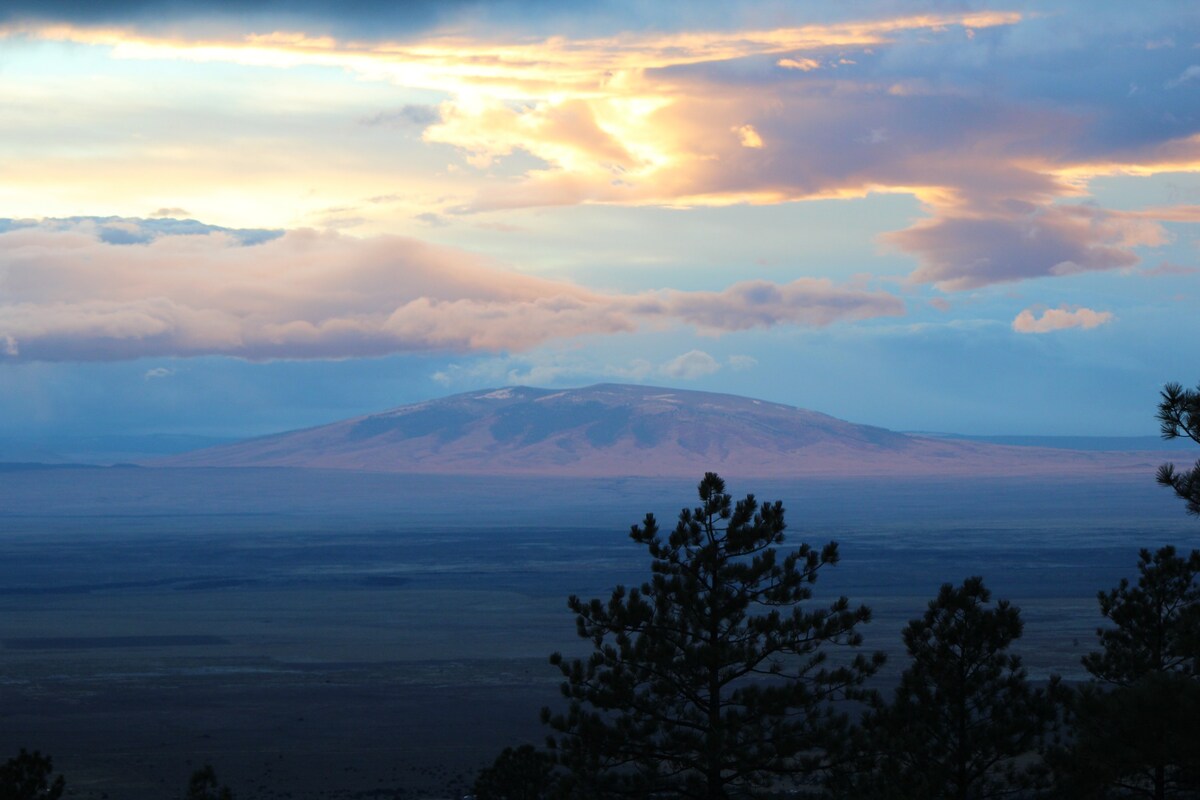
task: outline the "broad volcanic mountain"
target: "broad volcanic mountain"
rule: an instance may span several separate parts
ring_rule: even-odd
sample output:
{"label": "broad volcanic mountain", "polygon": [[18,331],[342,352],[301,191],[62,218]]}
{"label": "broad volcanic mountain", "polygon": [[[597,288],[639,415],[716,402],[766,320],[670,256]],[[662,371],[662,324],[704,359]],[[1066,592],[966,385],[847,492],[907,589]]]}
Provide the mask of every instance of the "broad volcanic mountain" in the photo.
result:
{"label": "broad volcanic mountain", "polygon": [[272,466],[448,474],[590,476],[667,476],[696,478],[708,470],[743,476],[1022,474],[1152,471],[1155,462],[1145,454],[1063,451],[912,436],[877,427],[849,423],[821,413],[733,395],[629,385],[603,384],[564,391],[516,387],[465,393],[309,429],[278,434],[192,452],[159,462],[171,466],[257,467]]}

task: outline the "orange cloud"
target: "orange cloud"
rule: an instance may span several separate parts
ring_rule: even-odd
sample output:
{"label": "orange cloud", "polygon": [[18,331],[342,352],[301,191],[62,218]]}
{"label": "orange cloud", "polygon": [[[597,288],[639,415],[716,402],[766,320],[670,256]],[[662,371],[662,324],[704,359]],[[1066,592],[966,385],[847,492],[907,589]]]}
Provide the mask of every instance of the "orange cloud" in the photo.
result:
{"label": "orange cloud", "polygon": [[[1074,271],[1128,268],[1139,261],[1135,248],[1160,246],[1167,238],[1162,222],[1197,222],[1194,206],[1118,213],[1061,201],[1086,195],[1089,180],[1105,175],[1151,175],[1169,171],[1200,172],[1200,136],[1118,146],[1080,145],[1092,121],[1068,104],[1006,102],[918,74],[880,76],[863,65],[903,36],[931,47],[952,27],[971,39],[985,28],[1016,25],[1024,19],[1016,12],[909,14],[888,19],[735,31],[634,32],[613,37],[498,42],[460,36],[437,36],[414,42],[357,42],[277,32],[232,40],[147,35],[119,29],[11,26],[0,34],[107,46],[115,58],[214,61],[278,68],[325,67],[345,71],[358,78],[441,93],[444,99],[418,123],[424,143],[453,147],[469,166],[451,165],[434,180],[423,174],[419,213],[445,215],[528,207],[595,203],[687,207],[864,197],[873,193],[911,194],[930,217],[883,239],[918,261],[911,279],[951,291]],[[312,189],[283,181],[244,201],[248,208],[297,207]],[[354,224],[359,216],[303,211],[271,224]],[[69,183],[69,170],[49,176],[41,163],[21,178],[21,185]],[[237,157],[182,150],[175,158],[178,176],[208,159]],[[191,196],[169,199],[203,213],[245,193],[229,191],[198,205]],[[478,175],[514,153],[524,156],[506,177]],[[246,160],[261,161],[266,148],[240,148]],[[104,185],[121,185],[114,167]],[[321,184],[322,193],[339,182],[333,175]],[[381,193],[363,185],[361,197]],[[339,193],[336,207],[351,204]]]}
{"label": "orange cloud", "polygon": [[941,31],[950,26],[978,29],[1015,24],[1022,18],[1018,13],[973,12],[953,14],[918,14],[886,19],[755,30],[627,34],[617,37],[573,40],[558,38],[511,44],[441,36],[414,43],[365,43],[279,32],[227,40],[145,35],[122,29],[15,25],[0,30],[1,35],[74,42],[109,47],[114,58],[232,63],[279,68],[314,66],[342,69],[364,78],[447,93],[439,122],[425,129],[425,140],[459,147],[480,168],[521,148],[547,163],[545,169],[531,169],[511,201],[498,203],[484,191],[478,201],[462,207],[476,210],[523,203],[551,205],[589,201],[672,205],[765,202],[826,196],[848,190],[845,186],[724,187],[712,184],[712,163],[727,158],[720,146],[714,146],[714,126],[729,127],[716,112],[741,113],[737,145],[757,151],[765,138],[753,118],[778,101],[762,94],[742,104],[740,91],[711,107],[706,87],[686,86],[661,72],[668,69],[761,56],[780,56],[778,62],[795,69],[807,67],[812,59],[799,53],[886,44],[893,37],[912,31]]}

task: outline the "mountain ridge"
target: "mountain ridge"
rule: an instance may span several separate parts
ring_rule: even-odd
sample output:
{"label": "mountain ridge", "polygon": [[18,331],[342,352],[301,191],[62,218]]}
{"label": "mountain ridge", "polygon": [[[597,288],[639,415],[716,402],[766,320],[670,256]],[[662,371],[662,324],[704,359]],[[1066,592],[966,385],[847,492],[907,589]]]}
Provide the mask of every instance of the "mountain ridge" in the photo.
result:
{"label": "mountain ridge", "polygon": [[709,470],[748,476],[868,475],[1043,474],[1066,469],[1107,472],[1153,469],[1154,464],[1137,453],[1103,453],[1011,446],[910,435],[875,426],[851,423],[824,413],[732,394],[624,384],[605,383],[568,390],[518,386],[465,392],[301,430],[279,433],[191,452],[156,461],[163,466],[278,466],[444,474],[458,474],[693,477]]}

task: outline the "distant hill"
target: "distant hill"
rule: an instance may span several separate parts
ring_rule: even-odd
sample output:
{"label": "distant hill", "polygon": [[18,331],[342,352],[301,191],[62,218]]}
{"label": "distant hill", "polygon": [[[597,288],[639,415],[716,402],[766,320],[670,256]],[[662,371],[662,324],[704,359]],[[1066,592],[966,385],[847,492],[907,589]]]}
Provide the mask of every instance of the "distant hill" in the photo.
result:
{"label": "distant hill", "polygon": [[0,437],[0,463],[107,465],[116,463],[141,461],[236,441],[234,438],[161,433],[133,435],[29,435]]}
{"label": "distant hill", "polygon": [[1193,457],[1200,456],[1200,452],[1195,443],[1185,437],[1166,441],[1156,436],[1056,436],[1034,435],[970,435],[949,433],[907,432],[911,435],[919,437],[962,440],[1004,445],[1087,451],[1132,452],[1158,452],[1179,451],[1190,452]]}
{"label": "distant hill", "polygon": [[907,435],[882,428],[851,423],[818,412],[733,395],[618,384],[603,384],[561,391],[520,387],[470,392],[304,430],[277,434],[185,453],[154,462],[164,466],[257,467],[269,466],[466,475],[645,476],[697,477],[706,470],[761,477],[885,475],[998,475],[1143,472],[1154,469],[1162,453],[1111,453],[994,445],[988,443]]}

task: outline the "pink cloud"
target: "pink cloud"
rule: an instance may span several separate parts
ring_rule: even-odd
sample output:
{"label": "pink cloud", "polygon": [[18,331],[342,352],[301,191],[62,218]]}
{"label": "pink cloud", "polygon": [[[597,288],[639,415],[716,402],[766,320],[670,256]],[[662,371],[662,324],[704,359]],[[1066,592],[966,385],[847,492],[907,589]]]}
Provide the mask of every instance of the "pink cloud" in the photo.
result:
{"label": "pink cloud", "polygon": [[799,281],[782,286],[761,282],[738,284],[722,292],[600,293],[575,284],[519,274],[465,252],[399,237],[364,239],[300,230],[248,247],[228,233],[163,236],[144,244],[120,245],[103,242],[89,224],[53,224],[0,233],[0,360],[104,360],[216,354],[249,358],[339,358],[419,351],[523,351],[550,340],[633,331],[646,324],[690,324],[712,333],[778,325],[818,325],[904,312],[900,300],[890,295],[836,286],[826,281]]}
{"label": "pink cloud", "polygon": [[1111,312],[1099,312],[1083,307],[1073,308],[1065,305],[1055,309],[1046,309],[1039,318],[1031,309],[1022,310],[1013,321],[1012,327],[1015,332],[1026,334],[1042,334],[1072,328],[1092,329],[1111,322],[1115,317]]}
{"label": "pink cloud", "polygon": [[824,326],[840,320],[904,315],[904,303],[893,295],[883,292],[873,292],[839,286],[826,279],[800,279],[781,285],[759,280],[740,282],[720,292],[694,292],[671,291],[664,294],[660,312],[695,325],[702,330],[715,333],[787,324],[811,326]]}
{"label": "pink cloud", "polygon": [[1137,246],[1154,246],[1164,243],[1167,233],[1156,222],[1086,206],[1051,206],[1014,209],[1015,213],[996,213],[989,217],[940,217],[882,237],[886,242],[918,255],[921,265],[910,275],[913,282],[931,283],[943,291],[959,291],[999,283],[1052,275],[1132,267],[1139,259],[1132,249]]}

